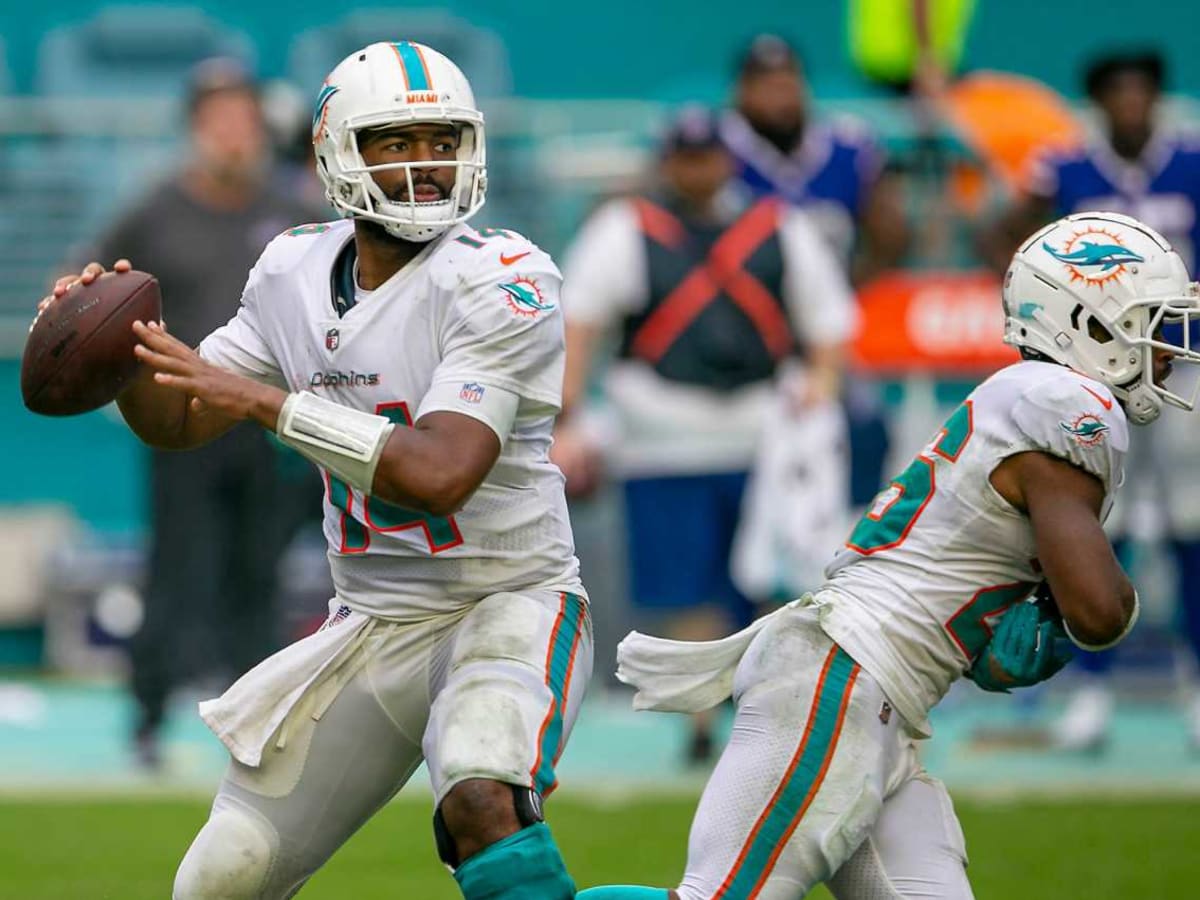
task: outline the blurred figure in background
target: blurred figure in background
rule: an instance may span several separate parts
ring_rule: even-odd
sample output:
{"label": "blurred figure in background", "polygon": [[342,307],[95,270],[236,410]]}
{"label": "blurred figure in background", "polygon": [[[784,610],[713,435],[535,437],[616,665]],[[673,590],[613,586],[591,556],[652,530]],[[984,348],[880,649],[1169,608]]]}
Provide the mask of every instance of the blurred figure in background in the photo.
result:
{"label": "blurred figure in background", "polygon": [[[280,521],[282,496],[276,474],[277,450],[260,429],[242,427],[188,456],[152,451],[150,473],[150,549],[143,624],[131,642],[132,688],[139,710],[134,742],[140,762],[151,767],[160,764],[159,735],[170,690],[184,679],[216,679],[227,684],[275,649],[279,641],[272,628],[277,566],[291,523]],[[172,333],[191,347],[235,314],[246,275],[268,241],[289,226],[330,216],[284,191],[272,181],[271,148],[255,84],[238,61],[213,58],[197,66],[187,88],[188,140],[186,157],[178,171],[144,195],[86,250],[83,259],[131,259],[136,266],[157,276],[169,304],[163,313]]]}
{"label": "blurred figure in background", "polygon": [[[1100,133],[1083,147],[1045,152],[1033,165],[1023,195],[986,238],[992,263],[999,264],[1014,250],[1020,235],[1056,217],[1087,209],[1111,210],[1136,217],[1162,233],[1171,242],[1194,275],[1200,230],[1200,136],[1175,130],[1162,120],[1160,102],[1165,76],[1164,60],[1156,51],[1114,53],[1095,60],[1085,72],[1084,89],[1100,112]],[[1185,637],[1194,655],[1200,660],[1200,447],[1192,423],[1175,409],[1166,409],[1159,429],[1136,432],[1131,449],[1125,502],[1114,518],[1118,547],[1132,540],[1164,539],[1175,561]],[[1079,663],[1088,677],[1069,702],[1056,730],[1057,744],[1067,749],[1099,749],[1107,736],[1114,703],[1108,679],[1113,653],[1083,655]],[[1200,751],[1200,698],[1197,694],[1188,705],[1189,740]]]}
{"label": "blurred figure in background", "polygon": [[828,121],[815,117],[799,58],[792,47],[776,35],[760,35],[751,42],[739,61],[734,107],[721,118],[721,137],[736,161],[738,178],[756,195],[777,194],[788,202],[805,208],[846,265],[856,285],[899,262],[908,242],[899,181],[885,170],[885,155],[862,124],[844,118]]}
{"label": "blurred figure in background", "polygon": [[[671,126],[663,143],[656,189],[650,194],[607,203],[585,224],[568,253],[564,269],[567,352],[563,410],[552,453],[576,495],[593,489],[598,475],[598,450],[578,421],[588,375],[603,339],[619,332],[618,359],[605,378],[608,398],[619,421],[618,436],[611,438],[614,468],[623,480],[631,602],[645,614],[656,614],[670,636],[694,641],[719,637],[751,620],[755,607],[730,581],[730,553],[747,476],[777,373],[788,360],[799,360],[808,371],[803,395],[793,399],[797,406],[809,406],[838,393],[846,341],[856,320],[853,299],[837,260],[806,217],[771,197],[749,200],[733,181],[734,161],[719,139],[717,120],[708,110],[691,106]],[[713,753],[708,718],[697,720],[688,756],[697,762]]]}
{"label": "blurred figure in background", "polygon": [[[738,61],[734,108],[725,114],[721,123],[722,139],[736,161],[738,179],[757,196],[775,194],[807,211],[841,260],[855,286],[898,264],[909,242],[898,176],[886,170],[884,153],[861,124],[846,120],[824,121],[814,115],[801,63],[794,49],[778,36],[766,34],[755,37]],[[857,507],[869,503],[881,485],[888,444],[888,432],[877,390],[870,383],[849,378],[844,397],[851,453],[850,503]]]}

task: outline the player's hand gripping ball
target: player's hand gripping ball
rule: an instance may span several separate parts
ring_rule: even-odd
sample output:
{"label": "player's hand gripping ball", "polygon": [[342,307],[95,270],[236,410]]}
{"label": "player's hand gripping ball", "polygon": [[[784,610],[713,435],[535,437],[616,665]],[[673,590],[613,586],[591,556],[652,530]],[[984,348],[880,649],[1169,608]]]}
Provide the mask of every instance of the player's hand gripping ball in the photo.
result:
{"label": "player's hand gripping ball", "polygon": [[140,364],[133,350],[139,341],[131,328],[134,321],[161,321],[161,298],[157,280],[148,273],[131,270],[123,260],[115,272],[104,273],[98,265],[92,263],[77,280],[60,279],[53,294],[42,301],[29,333],[22,360],[21,385],[25,407],[38,414],[57,416],[75,415],[96,409],[114,400],[136,374]]}

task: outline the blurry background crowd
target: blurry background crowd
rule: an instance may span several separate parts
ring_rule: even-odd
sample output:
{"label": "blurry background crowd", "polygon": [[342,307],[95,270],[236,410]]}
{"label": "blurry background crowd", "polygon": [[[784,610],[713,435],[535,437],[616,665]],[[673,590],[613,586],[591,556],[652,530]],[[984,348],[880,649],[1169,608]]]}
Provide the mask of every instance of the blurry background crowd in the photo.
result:
{"label": "blurry background crowd", "polygon": [[[142,766],[164,765],[163,726],[175,700],[216,692],[269,651],[315,627],[329,594],[315,473],[257,431],[244,427],[199,454],[152,454],[138,445],[111,409],[70,420],[37,419],[23,410],[16,390],[20,353],[32,308],[54,277],[88,260],[126,256],[162,281],[167,325],[192,343],[234,314],[246,272],[270,237],[291,226],[330,217],[311,167],[311,113],[324,75],[349,52],[375,40],[413,39],[447,53],[469,76],[487,122],[489,195],[473,226],[517,229],[551,252],[564,268],[569,371],[555,454],[568,479],[579,552],[596,611],[598,687],[609,682],[615,642],[632,626],[682,637],[717,637],[818,582],[821,566],[858,514],[978,380],[1016,357],[1000,344],[999,276],[1021,237],[1061,214],[1095,208],[1131,213],[1162,231],[1194,266],[1200,197],[1200,60],[1190,47],[1200,13],[1181,0],[1146,0],[1135,7],[1026,0],[741,0],[735,13],[677,0],[594,8],[538,1],[412,7],[296,6],[286,3],[109,6],[66,0],[47,7],[0,10],[0,361],[9,389],[0,393],[0,455],[11,467],[0,491],[0,668],[15,676],[0,688],[0,730],[39,728],[38,676],[128,684],[136,701],[120,721]],[[1200,435],[1183,415],[1168,415],[1136,449],[1112,534],[1143,592],[1144,622],[1118,656],[1076,665],[1043,716],[1041,691],[1019,701],[1041,729],[998,738],[1037,747],[1103,751],[1117,704],[1180,699],[1177,741],[1200,746],[1192,648],[1200,644]],[[700,720],[678,748],[679,760],[708,760],[719,738]]]}

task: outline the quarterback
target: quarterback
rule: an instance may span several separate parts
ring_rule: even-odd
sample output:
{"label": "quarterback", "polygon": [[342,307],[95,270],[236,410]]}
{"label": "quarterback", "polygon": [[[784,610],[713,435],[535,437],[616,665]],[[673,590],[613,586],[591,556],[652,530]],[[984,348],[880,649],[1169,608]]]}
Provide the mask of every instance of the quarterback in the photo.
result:
{"label": "quarterback", "polygon": [[1005,338],[1024,357],[978,386],[905,470],[876,499],[828,567],[823,587],[724,641],[692,645],[631,634],[619,648],[619,676],[638,688],[636,706],[690,712],[733,696],[737,709],[731,740],[708,783],[692,824],[686,873],[676,889],[604,886],[583,891],[580,900],[795,900],[823,881],[840,900],[971,897],[964,839],[945,788],[920,768],[914,742],[930,735],[926,714],[963,674],[988,690],[1005,690],[1046,679],[1065,664],[1067,637],[1083,650],[1100,650],[1121,641],[1137,621],[1138,596],[1116,561],[1101,526],[1121,479],[1129,422],[1142,426],[1157,418],[1164,402],[1190,410],[1197,398],[1169,392],[1164,383],[1173,361],[1200,362],[1188,340],[1189,326],[1200,319],[1200,289],[1164,238],[1134,219],[1112,213],[1081,213],[1061,220],[1032,235],[1017,252],[1004,279]]}
{"label": "quarterback", "polygon": [[[325,479],[324,524],[336,593],[325,626],[249,671],[221,697],[201,704],[201,715],[232,755],[208,819],[177,870],[175,900],[289,897],[426,762],[435,792],[435,844],[466,898],[553,900],[574,896],[574,886],[542,817],[542,799],[556,786],[555,766],[578,712],[592,666],[591,624],[566,510],[561,473],[547,459],[553,421],[559,407],[564,359],[558,271],[548,255],[515,232],[466,226],[485,201],[485,125],[465,76],[448,58],[427,47],[406,41],[373,44],[352,54],[332,71],[318,97],[312,126],[318,173],[344,222],[294,227],[271,241],[250,273],[238,315],[191,350],[154,322],[135,324],[144,375],[117,400],[128,426],[150,445],[180,450],[205,443],[242,420],[255,421],[319,466]],[[88,282],[104,270],[92,263],[80,277]]]}

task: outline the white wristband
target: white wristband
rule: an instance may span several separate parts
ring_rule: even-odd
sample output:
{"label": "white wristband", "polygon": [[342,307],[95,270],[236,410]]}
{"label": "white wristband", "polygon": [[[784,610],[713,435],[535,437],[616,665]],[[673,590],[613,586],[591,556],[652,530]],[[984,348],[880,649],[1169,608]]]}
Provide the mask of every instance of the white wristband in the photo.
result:
{"label": "white wristband", "polygon": [[290,394],[279,413],[276,432],[281,441],[360,492],[370,493],[376,469],[385,444],[395,425],[384,417],[356,410],[306,392]]}
{"label": "white wristband", "polygon": [[1135,589],[1132,612],[1122,632],[1114,639],[1104,644],[1096,645],[1088,644],[1079,640],[1071,631],[1069,626],[1064,618],[1063,625],[1069,639],[1080,649],[1091,652],[1096,652],[1109,649],[1117,644],[1125,638],[1133,628],[1139,618],[1140,604],[1138,596]]}

